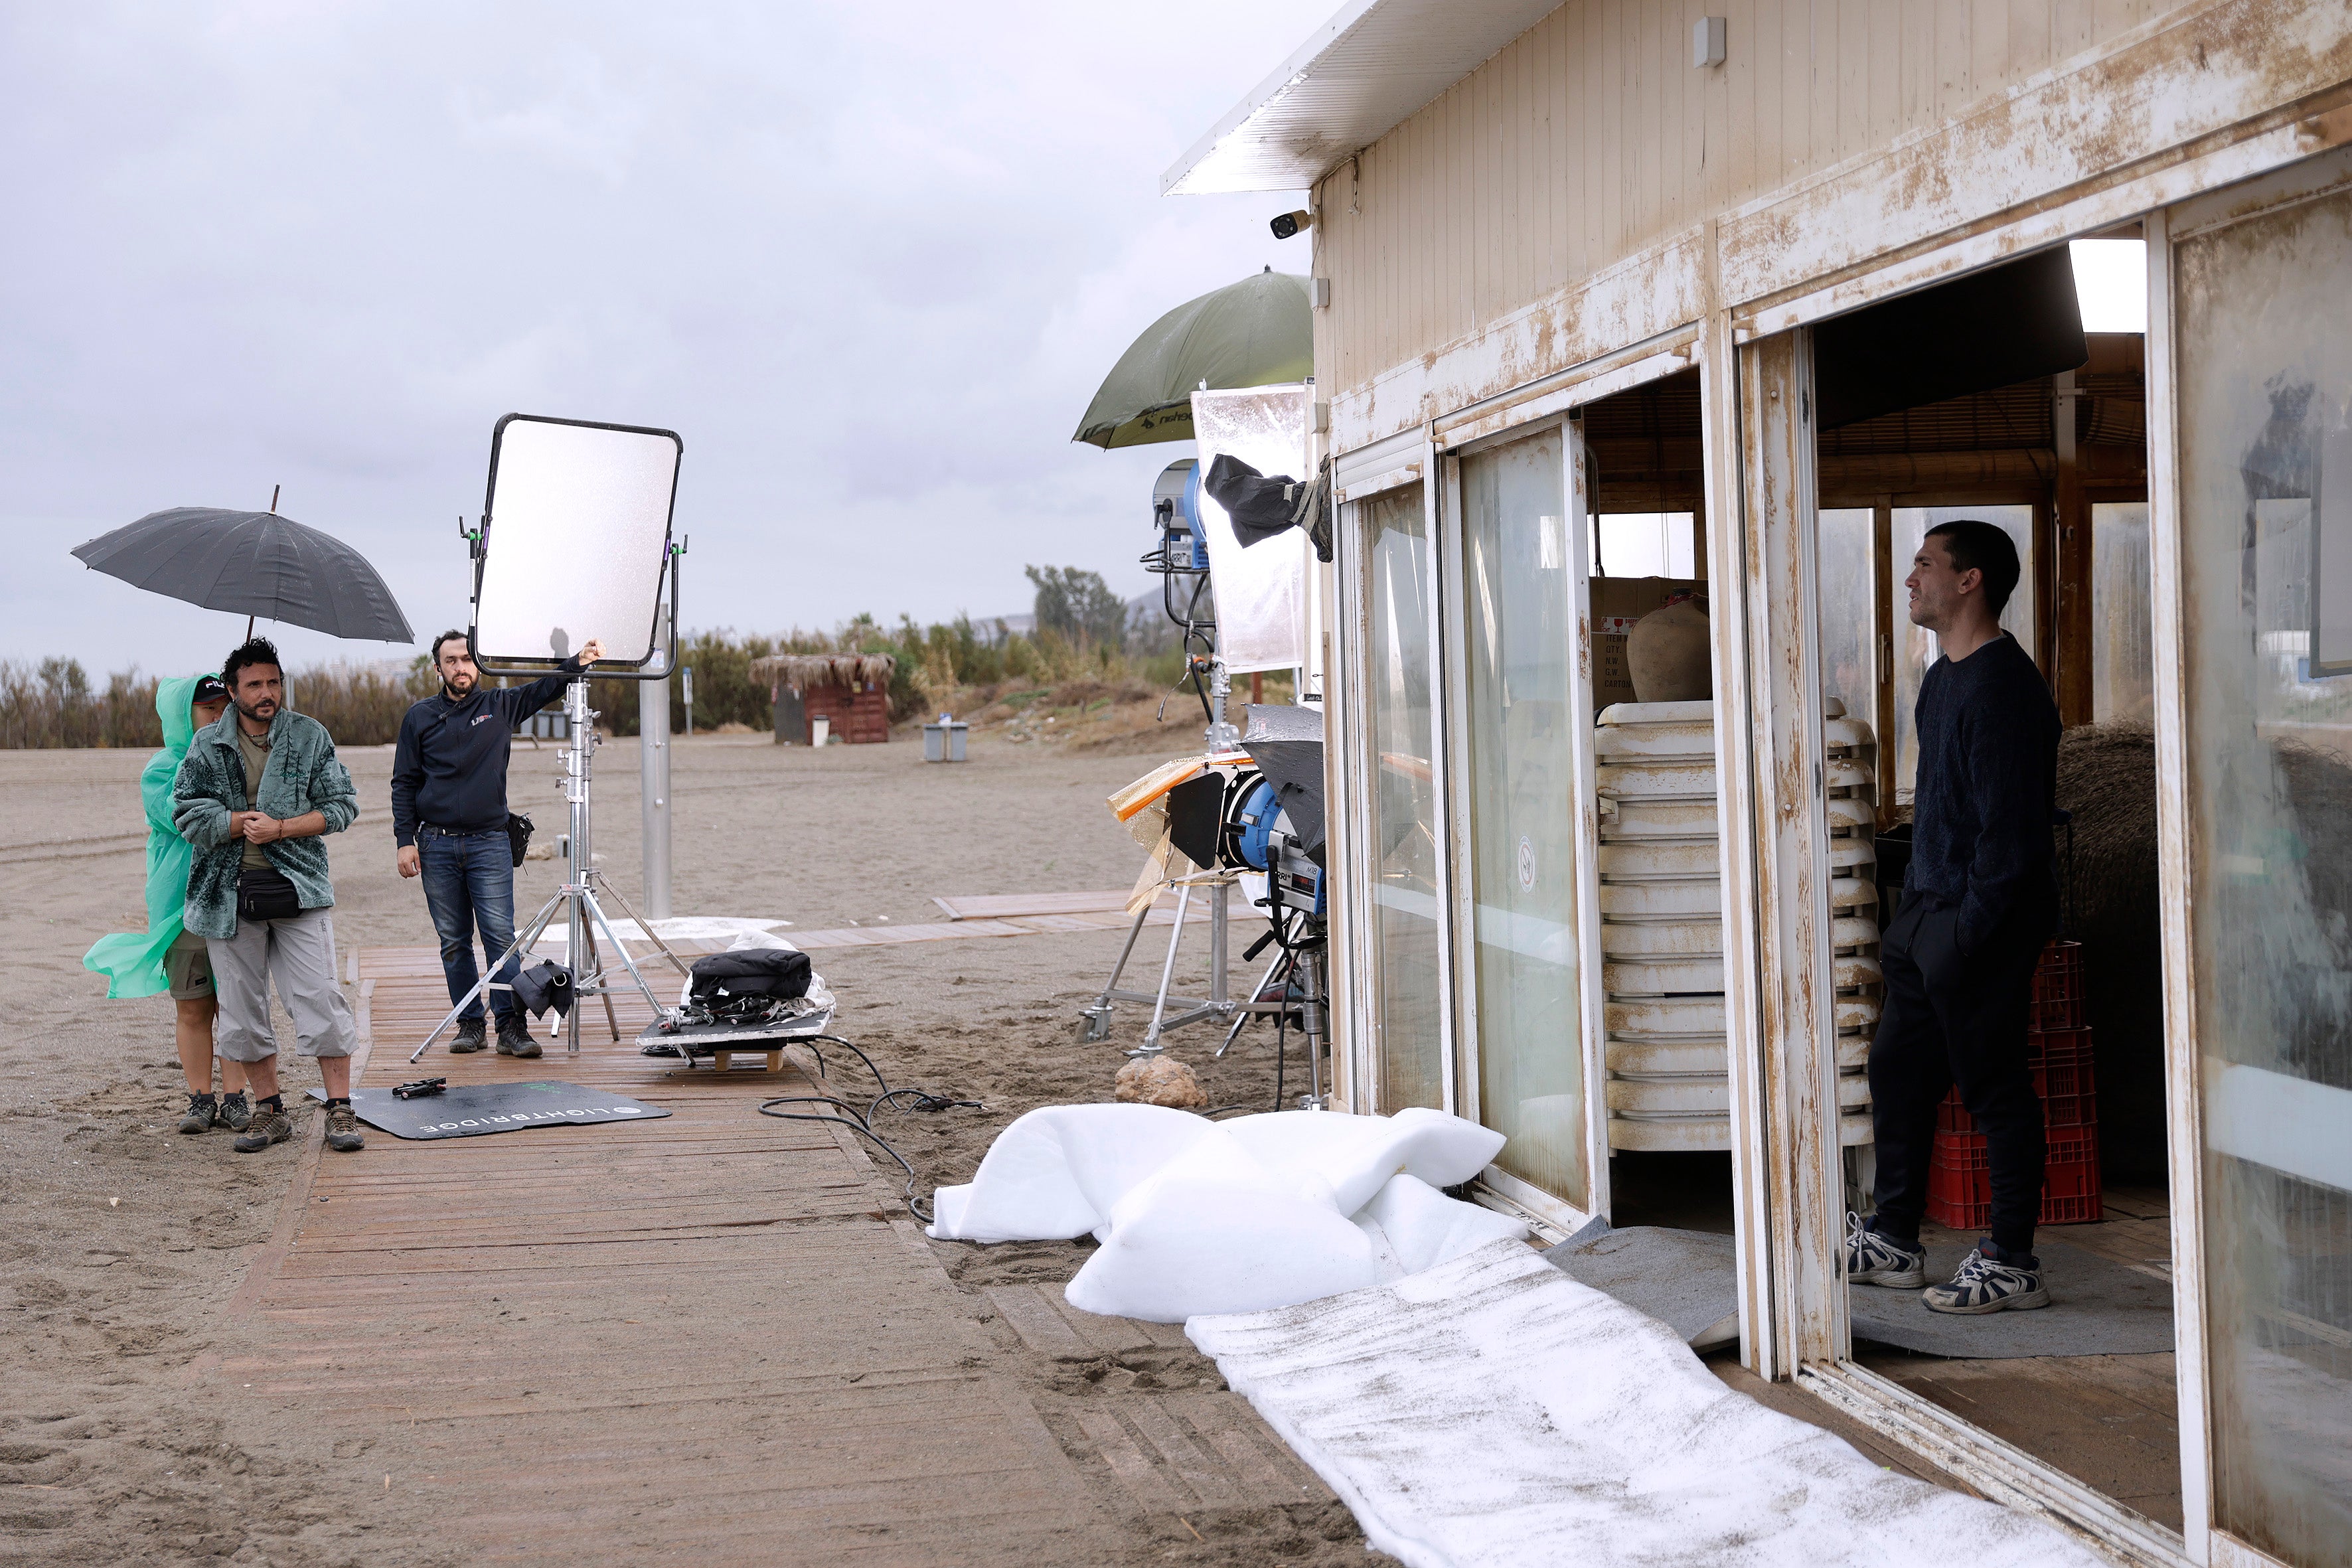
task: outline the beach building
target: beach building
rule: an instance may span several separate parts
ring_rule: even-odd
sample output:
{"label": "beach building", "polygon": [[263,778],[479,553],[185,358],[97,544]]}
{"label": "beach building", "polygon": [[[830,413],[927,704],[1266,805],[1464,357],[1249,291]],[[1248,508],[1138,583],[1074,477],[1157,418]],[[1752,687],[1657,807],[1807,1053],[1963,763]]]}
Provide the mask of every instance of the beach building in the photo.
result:
{"label": "beach building", "polygon": [[[1355,1110],[1439,1105],[1510,1134],[1486,1188],[1558,1230],[1643,1220],[1735,1235],[1738,1353],[1759,1375],[1797,1382],[2000,1500],[2051,1513],[2129,1562],[2352,1563],[2352,13],[2337,0],[1719,0],[1719,10],[1645,0],[1352,0],[1168,171],[1169,193],[1310,191],[1318,442],[1332,458],[1339,549],[1323,581],[1339,1094]],[[1959,1354],[1901,1364],[1865,1348],[1838,1266],[1843,1221],[1868,1184],[1867,1050],[1878,896],[1910,785],[1909,705],[1932,647],[1903,617],[1900,578],[1924,529],[1954,514],[2000,521],[2027,566],[2007,623],[2044,668],[2067,724],[2146,722],[2147,970],[2120,939],[2080,952],[2143,994],[2090,1012],[2105,1104],[2074,1226],[2044,1232],[2169,1290],[2170,1353]],[[1677,591],[1705,598],[1708,702],[1624,705],[1622,631]],[[2095,241],[2121,241],[2146,289],[2145,330],[2081,331],[2069,291]],[[2125,790],[2089,802],[2110,832]]]}

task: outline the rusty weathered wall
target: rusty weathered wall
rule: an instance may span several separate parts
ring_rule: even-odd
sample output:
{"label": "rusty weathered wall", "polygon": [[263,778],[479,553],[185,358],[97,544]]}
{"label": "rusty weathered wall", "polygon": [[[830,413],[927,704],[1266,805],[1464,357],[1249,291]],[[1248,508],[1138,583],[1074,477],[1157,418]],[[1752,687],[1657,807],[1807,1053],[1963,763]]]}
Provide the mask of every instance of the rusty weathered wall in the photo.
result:
{"label": "rusty weathered wall", "polygon": [[[1721,219],[1720,270],[1727,303],[1785,296],[1872,255],[1918,244],[2163,153],[2352,78],[2352,25],[2340,0],[2224,0],[2170,7],[2156,0],[1571,0],[1318,186],[1318,269],[1333,279],[1330,308],[1318,313],[1318,374],[1334,401],[1336,444],[1344,449],[1696,319],[1711,273],[1702,225]],[[1727,62],[1706,71],[1689,65],[1690,22],[1707,11],[1729,15]]]}

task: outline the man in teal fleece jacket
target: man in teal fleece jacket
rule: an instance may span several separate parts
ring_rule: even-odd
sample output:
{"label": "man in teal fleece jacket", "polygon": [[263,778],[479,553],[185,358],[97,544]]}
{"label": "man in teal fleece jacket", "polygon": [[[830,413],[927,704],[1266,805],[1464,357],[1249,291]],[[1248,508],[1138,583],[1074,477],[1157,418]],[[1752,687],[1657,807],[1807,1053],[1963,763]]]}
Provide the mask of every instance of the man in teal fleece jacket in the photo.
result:
{"label": "man in teal fleece jacket", "polygon": [[174,825],[194,851],[184,915],[186,928],[205,937],[219,992],[219,1054],[246,1064],[255,1099],[252,1120],[233,1146],[240,1152],[256,1152],[292,1134],[279,1089],[268,992],[273,983],[295,1026],[300,1052],[317,1058],[327,1095],[328,1146],[341,1152],[364,1145],[350,1104],[350,1059],[356,1030],[336,976],[331,914],[334,897],[322,836],[348,828],[357,815],[356,791],[323,725],[284,707],[284,681],[276,649],[267,639],[253,638],[231,653],[222,667],[232,710],[196,734],[174,780]]}

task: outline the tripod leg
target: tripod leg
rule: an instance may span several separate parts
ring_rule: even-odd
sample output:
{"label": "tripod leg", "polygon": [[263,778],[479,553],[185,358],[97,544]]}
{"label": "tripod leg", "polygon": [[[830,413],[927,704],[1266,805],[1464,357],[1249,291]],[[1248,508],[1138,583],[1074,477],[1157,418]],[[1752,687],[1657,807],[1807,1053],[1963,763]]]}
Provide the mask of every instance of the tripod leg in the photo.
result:
{"label": "tripod leg", "polygon": [[1318,948],[1303,954],[1298,970],[1303,1032],[1309,1059],[1311,1100],[1314,1109],[1326,1110],[1321,1071],[1325,1028],[1321,980],[1322,952]]}
{"label": "tripod leg", "polygon": [[691,970],[655,931],[651,923],[639,917],[628,903],[617,886],[600,879],[600,885],[609,890],[625,916],[643,931],[682,977],[691,978]]}
{"label": "tripod leg", "polygon": [[409,1061],[413,1066],[440,1036],[456,1022],[466,1005],[478,996],[484,995],[493,975],[508,958],[528,949],[528,944],[536,941],[565,897],[559,892],[547,903],[495,962],[487,966],[474,988],[455,1005],[450,1011],[410,1057]]}
{"label": "tripod leg", "polygon": [[653,1011],[656,1019],[668,1018],[674,1011],[661,1003],[635,963],[625,942],[613,932],[609,921],[594,895],[592,891],[583,899],[587,909],[613,945],[631,977]]}
{"label": "tripod leg", "polygon": [[1179,902],[1160,983],[1151,1022],[1137,1056],[1156,1055],[1160,1049],[1159,1040],[1165,1014],[1173,969],[1181,938],[1192,888],[1189,881],[1180,889]]}
{"label": "tripod leg", "polygon": [[[1213,1055],[1221,1058],[1234,1042],[1243,1027],[1256,1015],[1245,1005],[1240,1009],[1223,1044]],[[1247,1000],[1253,1004],[1259,1000],[1274,978],[1276,969],[1283,965],[1289,955],[1278,951],[1276,958],[1269,963],[1257,985]]]}
{"label": "tripod leg", "polygon": [[[610,991],[600,986],[600,994],[608,1021],[608,1026],[613,1043],[619,1043],[621,1037]],[[583,933],[586,950],[601,978],[602,969],[596,936],[592,927]]]}
{"label": "tripod leg", "polygon": [[1221,1007],[1228,1002],[1228,940],[1231,881],[1222,880],[1213,886],[1211,911],[1211,976],[1209,1000],[1213,1005]]}
{"label": "tripod leg", "polygon": [[1092,1005],[1080,1009],[1079,1043],[1096,1043],[1108,1037],[1110,1016],[1113,1010],[1112,994],[1117,988],[1148,918],[1156,902],[1157,892],[1139,910],[1131,925],[1118,959],[1104,989]]}

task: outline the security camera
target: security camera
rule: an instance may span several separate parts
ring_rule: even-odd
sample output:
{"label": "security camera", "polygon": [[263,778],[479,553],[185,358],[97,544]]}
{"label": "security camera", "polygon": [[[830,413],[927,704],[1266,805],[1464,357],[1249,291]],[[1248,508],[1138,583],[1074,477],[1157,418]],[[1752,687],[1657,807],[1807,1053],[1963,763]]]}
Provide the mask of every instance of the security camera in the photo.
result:
{"label": "security camera", "polygon": [[1277,239],[1286,239],[1313,226],[1316,218],[1310,210],[1298,210],[1280,215],[1270,221],[1272,236]]}

